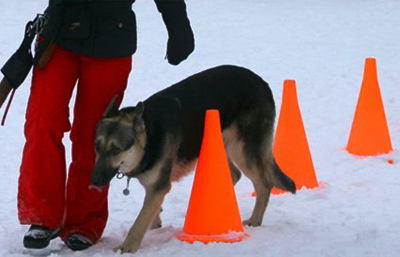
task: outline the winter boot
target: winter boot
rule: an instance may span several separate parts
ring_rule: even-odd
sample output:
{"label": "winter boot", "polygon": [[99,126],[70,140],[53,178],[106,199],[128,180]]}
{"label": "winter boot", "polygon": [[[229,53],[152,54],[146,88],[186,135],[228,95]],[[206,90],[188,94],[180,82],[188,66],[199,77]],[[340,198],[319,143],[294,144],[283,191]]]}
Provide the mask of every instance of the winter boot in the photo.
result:
{"label": "winter boot", "polygon": [[31,226],[25,235],[23,239],[23,244],[25,248],[38,249],[42,249],[48,246],[51,240],[54,239],[59,236],[60,232],[60,229],[51,229],[46,227],[35,225],[31,225]]}
{"label": "winter boot", "polygon": [[71,234],[65,242],[68,248],[74,251],[79,251],[84,250],[88,248],[94,244],[94,243],[92,240],[81,234]]}

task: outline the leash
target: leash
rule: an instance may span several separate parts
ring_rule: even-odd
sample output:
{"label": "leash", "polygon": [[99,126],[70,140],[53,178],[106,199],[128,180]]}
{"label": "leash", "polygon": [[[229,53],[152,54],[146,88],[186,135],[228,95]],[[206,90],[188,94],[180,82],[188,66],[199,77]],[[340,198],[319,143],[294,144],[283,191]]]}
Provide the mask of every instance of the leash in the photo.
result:
{"label": "leash", "polygon": [[[25,34],[20,48],[19,49],[24,46],[30,46],[27,50],[29,55],[30,53],[31,55],[31,49],[30,47],[35,36],[40,34],[43,30],[43,28],[47,21],[47,16],[42,14],[37,14],[33,21],[30,21],[26,24],[25,29]],[[9,99],[1,122],[1,126],[4,126],[9,110],[17,88],[19,85],[15,86],[15,84],[12,88],[11,95]],[[18,49],[17,52],[19,51]]]}
{"label": "leash", "polygon": [[130,193],[129,187],[129,183],[131,179],[132,178],[123,173],[119,171],[118,170],[117,176],[116,174],[117,179],[123,179],[126,175],[127,179],[127,185],[125,189],[123,190],[123,194],[126,196],[128,196]]}
{"label": "leash", "polygon": [[11,104],[12,101],[15,94],[16,89],[14,88],[13,87],[10,98],[9,99],[4,113],[3,116],[1,124],[1,126],[4,126],[8,112],[10,108]]}

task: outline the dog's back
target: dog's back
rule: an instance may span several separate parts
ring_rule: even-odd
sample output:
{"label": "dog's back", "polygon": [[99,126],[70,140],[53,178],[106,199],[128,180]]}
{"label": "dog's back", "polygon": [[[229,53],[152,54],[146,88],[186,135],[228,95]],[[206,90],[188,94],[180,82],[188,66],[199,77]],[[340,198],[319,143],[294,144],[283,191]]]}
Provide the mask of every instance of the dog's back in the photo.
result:
{"label": "dog's back", "polygon": [[[216,109],[220,111],[221,126],[223,130],[227,128],[235,121],[239,120],[243,123],[250,122],[265,123],[263,128],[256,129],[264,131],[272,129],[275,116],[275,105],[273,99],[272,93],[267,83],[250,70],[235,66],[226,65],[220,66],[198,73],[155,94],[145,101],[145,111],[144,115],[145,123],[147,124],[156,119],[160,126],[166,126],[165,129],[173,131],[175,133],[179,130],[181,134],[182,145],[179,152],[180,157],[190,159],[196,157],[199,153],[205,118],[205,111],[209,109]],[[259,131],[251,131],[255,129],[251,126],[251,130],[241,131],[245,134],[249,134],[260,135]]]}
{"label": "dog's back", "polygon": [[[245,68],[229,65],[225,65],[209,69],[191,76],[155,94],[145,101],[146,108],[154,104],[159,104],[160,98],[169,98],[174,100],[179,104],[179,108],[183,109],[187,114],[194,115],[196,120],[199,116],[204,117],[205,110],[212,109],[220,110],[221,116],[222,129],[229,125],[241,111],[247,111],[246,108],[255,108],[259,106],[260,102],[264,102],[267,108],[273,109],[273,115],[275,115],[274,103],[272,93],[267,83],[257,75],[251,71]],[[158,113],[161,110],[153,110]]]}

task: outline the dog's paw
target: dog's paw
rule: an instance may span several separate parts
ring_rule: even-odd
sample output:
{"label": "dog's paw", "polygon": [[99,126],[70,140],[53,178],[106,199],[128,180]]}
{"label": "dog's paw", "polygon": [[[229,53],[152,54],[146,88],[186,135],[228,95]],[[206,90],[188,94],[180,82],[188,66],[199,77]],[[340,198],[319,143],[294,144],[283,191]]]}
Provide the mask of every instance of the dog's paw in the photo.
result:
{"label": "dog's paw", "polygon": [[138,248],[139,250],[139,245],[137,246],[134,244],[126,245],[128,244],[123,243],[123,244],[119,246],[114,248],[113,251],[116,252],[120,252],[121,254],[126,253],[133,253],[137,252]]}
{"label": "dog's paw", "polygon": [[162,224],[160,223],[153,223],[151,227],[150,226],[150,230],[158,229],[162,227]]}
{"label": "dog's paw", "polygon": [[159,215],[157,215],[153,221],[151,226],[150,228],[151,230],[161,228],[162,226],[162,221]]}
{"label": "dog's paw", "polygon": [[241,223],[245,226],[254,227],[261,226],[262,221],[261,223],[261,221],[257,221],[253,219],[250,218],[250,219],[245,220]]}

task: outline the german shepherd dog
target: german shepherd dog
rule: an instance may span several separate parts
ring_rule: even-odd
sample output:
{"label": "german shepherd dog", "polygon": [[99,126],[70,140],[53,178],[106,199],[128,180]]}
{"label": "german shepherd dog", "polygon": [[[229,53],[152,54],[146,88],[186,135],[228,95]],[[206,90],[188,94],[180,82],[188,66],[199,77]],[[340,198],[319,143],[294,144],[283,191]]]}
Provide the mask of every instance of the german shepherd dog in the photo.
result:
{"label": "german shepherd dog", "polygon": [[272,148],[275,114],[275,105],[272,93],[267,83],[252,71],[241,67],[225,65],[209,69],[191,76],[153,95],[143,102],[139,102],[136,107],[127,107],[119,110],[114,97],[97,126],[95,144],[96,160],[91,179],[94,187],[100,188],[110,183],[111,179],[119,172],[129,177],[136,177],[144,187],[146,193],[142,209],[123,243],[113,250],[132,253],[137,251],[147,230],[161,227],[160,212],[165,195],[170,191],[172,182],[180,179],[194,169],[200,152],[203,134],[206,109],[219,109],[222,132],[232,177],[234,184],[240,179],[242,171],[252,182],[256,193],[256,201],[251,217],[243,222],[244,225],[260,227],[269,199],[272,186],[295,193],[296,189],[294,182],[280,170],[273,157]]}

